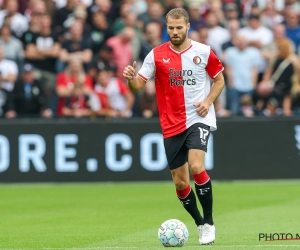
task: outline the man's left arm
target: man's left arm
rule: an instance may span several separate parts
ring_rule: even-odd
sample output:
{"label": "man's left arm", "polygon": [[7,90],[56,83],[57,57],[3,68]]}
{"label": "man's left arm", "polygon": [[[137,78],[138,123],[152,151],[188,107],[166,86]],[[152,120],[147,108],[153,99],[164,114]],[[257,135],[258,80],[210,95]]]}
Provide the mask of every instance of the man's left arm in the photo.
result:
{"label": "man's left arm", "polygon": [[195,107],[197,107],[197,112],[201,117],[205,117],[208,114],[209,110],[210,107],[217,98],[221,93],[224,87],[224,78],[222,72],[220,72],[216,77],[212,79],[213,81],[213,85],[212,83],[211,89],[209,94],[204,101],[194,104]]}

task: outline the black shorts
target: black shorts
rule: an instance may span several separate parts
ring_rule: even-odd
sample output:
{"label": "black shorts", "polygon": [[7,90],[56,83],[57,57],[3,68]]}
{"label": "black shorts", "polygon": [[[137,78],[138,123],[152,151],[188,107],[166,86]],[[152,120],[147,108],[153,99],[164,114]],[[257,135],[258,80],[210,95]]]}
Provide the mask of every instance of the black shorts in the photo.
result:
{"label": "black shorts", "polygon": [[201,123],[196,123],[183,132],[179,134],[172,137],[166,138],[164,140],[164,145],[167,159],[170,169],[175,169],[183,165],[187,162],[188,158],[188,151],[191,149],[198,149],[207,152],[207,145],[210,134],[210,127]]}

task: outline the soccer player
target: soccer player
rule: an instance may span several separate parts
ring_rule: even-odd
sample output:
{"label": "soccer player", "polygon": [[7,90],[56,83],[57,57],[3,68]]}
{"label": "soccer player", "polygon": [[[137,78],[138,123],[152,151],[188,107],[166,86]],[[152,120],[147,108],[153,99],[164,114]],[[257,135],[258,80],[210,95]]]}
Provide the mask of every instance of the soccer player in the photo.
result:
{"label": "soccer player", "polygon": [[[176,8],[169,11],[166,17],[168,34],[171,41],[154,48],[146,57],[136,77],[136,62],[124,69],[123,73],[132,92],[138,93],[154,73],[160,122],[164,138],[165,152],[176,189],[177,196],[184,207],[194,220],[198,228],[199,244],[212,244],[215,239],[215,228],[212,215],[213,198],[211,180],[204,167],[204,158],[207,147],[210,131],[216,130],[216,118],[213,103],[219,95],[224,87],[223,66],[209,46],[190,40],[187,36],[190,26],[188,13],[183,9]],[[197,207],[195,194],[189,183],[189,169],[193,177],[195,184],[195,190],[203,210],[203,218]],[[214,81],[211,87],[210,78]]]}

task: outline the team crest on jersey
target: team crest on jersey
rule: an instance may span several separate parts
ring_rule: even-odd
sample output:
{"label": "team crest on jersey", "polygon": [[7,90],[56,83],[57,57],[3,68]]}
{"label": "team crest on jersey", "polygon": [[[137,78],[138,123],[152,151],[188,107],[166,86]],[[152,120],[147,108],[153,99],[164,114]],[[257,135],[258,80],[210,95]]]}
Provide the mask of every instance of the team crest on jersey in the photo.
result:
{"label": "team crest on jersey", "polygon": [[196,56],[193,58],[193,62],[197,65],[199,65],[201,62],[201,58],[198,56]]}

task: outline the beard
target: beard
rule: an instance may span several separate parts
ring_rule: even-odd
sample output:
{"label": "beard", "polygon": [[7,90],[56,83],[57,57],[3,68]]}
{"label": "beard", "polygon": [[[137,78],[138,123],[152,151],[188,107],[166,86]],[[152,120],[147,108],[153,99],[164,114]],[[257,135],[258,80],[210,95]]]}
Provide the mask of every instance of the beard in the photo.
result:
{"label": "beard", "polygon": [[186,33],[181,36],[183,37],[178,36],[174,37],[171,37],[169,34],[169,38],[172,44],[176,46],[180,46],[185,40],[187,36],[187,33]]}

